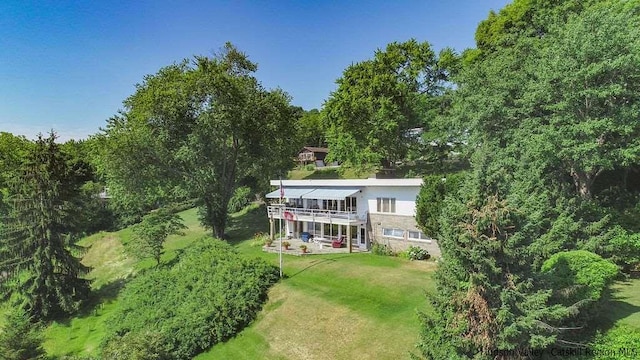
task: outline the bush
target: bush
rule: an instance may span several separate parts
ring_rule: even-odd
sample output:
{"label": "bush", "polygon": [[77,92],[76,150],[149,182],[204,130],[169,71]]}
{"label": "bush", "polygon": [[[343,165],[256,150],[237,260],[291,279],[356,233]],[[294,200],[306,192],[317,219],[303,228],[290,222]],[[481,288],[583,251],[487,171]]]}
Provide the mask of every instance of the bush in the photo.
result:
{"label": "bush", "polygon": [[426,250],[417,246],[410,246],[409,248],[397,255],[400,257],[405,258],[411,260],[425,260],[430,258],[430,256]]}
{"label": "bush", "polygon": [[7,314],[4,326],[0,331],[0,358],[4,360],[37,359],[45,359],[45,353],[42,347],[43,337],[38,324],[31,323],[31,320],[25,311],[20,309],[15,309]]}
{"label": "bush", "polygon": [[393,251],[389,245],[381,243],[373,242],[371,252],[376,255],[389,256],[395,256],[395,252]]}
{"label": "bush", "polygon": [[[278,269],[262,260],[243,258],[227,243],[209,238],[203,238],[186,251],[172,268],[162,268],[141,274],[127,285],[120,295],[120,301],[112,316],[107,322],[107,335],[102,348],[103,354],[111,354],[122,343],[143,354],[145,348],[155,348],[160,354],[167,353],[171,359],[188,359],[208,348],[235,335],[254,319],[267,297],[267,289],[278,280]],[[146,331],[154,335],[152,344],[144,341]]]}
{"label": "bush", "polygon": [[580,311],[580,316],[584,321],[595,315],[593,311],[602,298],[605,292],[618,274],[618,267],[613,263],[594,253],[584,250],[575,250],[555,254],[542,264],[541,271],[553,291],[553,301]]}
{"label": "bush", "polygon": [[308,164],[304,166],[304,170],[309,171],[315,171],[316,168],[314,164]]}
{"label": "bush", "polygon": [[591,344],[591,348],[596,355],[595,359],[633,360],[640,358],[640,330],[635,329],[624,326],[619,326],[609,330],[604,334],[600,334],[596,336],[594,343]]}
{"label": "bush", "polygon": [[626,272],[633,270],[637,267],[640,262],[640,233],[629,234],[625,230],[618,226],[614,228],[615,235],[609,241],[605,247],[605,250],[611,261],[615,262],[617,264]]}
{"label": "bush", "polygon": [[234,193],[229,202],[228,211],[229,213],[233,213],[237,212],[241,210],[248,205],[251,201],[251,188],[247,186],[242,186],[235,189]]}

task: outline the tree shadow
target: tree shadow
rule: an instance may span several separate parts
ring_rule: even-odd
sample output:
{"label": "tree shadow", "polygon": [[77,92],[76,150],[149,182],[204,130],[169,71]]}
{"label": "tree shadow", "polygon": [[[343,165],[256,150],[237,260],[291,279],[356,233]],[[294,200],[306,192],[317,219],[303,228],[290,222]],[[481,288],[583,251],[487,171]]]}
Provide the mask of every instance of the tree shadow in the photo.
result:
{"label": "tree shadow", "polygon": [[244,214],[236,217],[231,217],[228,222],[226,232],[226,241],[230,244],[235,246],[244,241],[250,239],[254,236],[256,229],[262,229],[267,232],[269,231],[269,220],[267,215],[266,206],[263,204],[258,207],[250,209]]}

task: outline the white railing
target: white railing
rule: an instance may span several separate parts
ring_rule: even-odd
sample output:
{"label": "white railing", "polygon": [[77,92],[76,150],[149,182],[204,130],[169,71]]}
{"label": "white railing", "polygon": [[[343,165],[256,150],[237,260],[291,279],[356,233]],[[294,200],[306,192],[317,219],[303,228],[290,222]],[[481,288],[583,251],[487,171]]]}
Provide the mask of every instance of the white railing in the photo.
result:
{"label": "white railing", "polygon": [[293,216],[293,220],[297,220],[299,216],[310,217],[320,219],[337,219],[360,220],[357,214],[357,211],[342,211],[322,209],[316,209],[292,207],[274,206],[268,206],[267,208],[268,216],[277,216],[279,217],[282,212],[282,217],[286,218],[288,213]]}

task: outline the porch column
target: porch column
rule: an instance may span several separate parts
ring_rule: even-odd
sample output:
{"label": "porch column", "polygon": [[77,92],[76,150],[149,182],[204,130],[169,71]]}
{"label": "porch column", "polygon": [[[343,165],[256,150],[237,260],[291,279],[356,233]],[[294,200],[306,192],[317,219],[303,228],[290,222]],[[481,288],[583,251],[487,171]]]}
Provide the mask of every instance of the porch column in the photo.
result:
{"label": "porch column", "polygon": [[352,253],[352,247],[351,230],[351,226],[349,225],[347,225],[347,242],[348,252],[351,253]]}
{"label": "porch column", "polygon": [[270,218],[270,238],[273,242],[275,238],[275,223],[272,215]]}

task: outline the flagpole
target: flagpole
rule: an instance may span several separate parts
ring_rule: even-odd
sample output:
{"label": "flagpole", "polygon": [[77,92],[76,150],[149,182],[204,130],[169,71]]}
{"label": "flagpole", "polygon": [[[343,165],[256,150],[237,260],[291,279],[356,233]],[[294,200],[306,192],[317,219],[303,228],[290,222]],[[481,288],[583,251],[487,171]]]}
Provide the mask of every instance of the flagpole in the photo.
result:
{"label": "flagpole", "polygon": [[282,180],[280,177],[280,203],[279,210],[280,208],[279,227],[280,238],[279,245],[279,270],[280,278],[284,277],[283,276],[283,269],[282,246],[282,225],[283,207],[284,189],[282,184]]}

